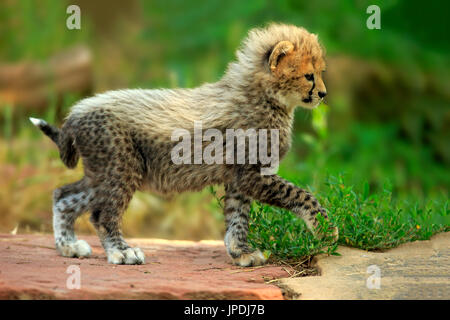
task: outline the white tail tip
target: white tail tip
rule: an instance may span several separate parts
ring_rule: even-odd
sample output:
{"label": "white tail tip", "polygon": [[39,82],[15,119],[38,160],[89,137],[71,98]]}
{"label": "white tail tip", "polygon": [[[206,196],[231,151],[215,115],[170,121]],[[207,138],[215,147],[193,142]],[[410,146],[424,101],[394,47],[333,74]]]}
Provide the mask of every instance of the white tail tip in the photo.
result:
{"label": "white tail tip", "polygon": [[34,125],[38,127],[45,124],[45,121],[44,120],[30,117],[29,119]]}

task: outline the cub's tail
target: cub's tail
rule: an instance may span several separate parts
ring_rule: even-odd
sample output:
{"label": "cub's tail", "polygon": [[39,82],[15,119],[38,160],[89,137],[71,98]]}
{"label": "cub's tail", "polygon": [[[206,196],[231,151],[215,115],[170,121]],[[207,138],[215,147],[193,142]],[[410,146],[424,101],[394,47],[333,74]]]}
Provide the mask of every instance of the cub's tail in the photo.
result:
{"label": "cub's tail", "polygon": [[32,123],[37,127],[54,142],[58,146],[60,153],[60,157],[64,164],[69,168],[74,168],[77,164],[79,159],[79,155],[78,151],[75,147],[73,137],[68,134],[64,131],[49,124],[45,121],[41,119],[33,118],[29,118]]}

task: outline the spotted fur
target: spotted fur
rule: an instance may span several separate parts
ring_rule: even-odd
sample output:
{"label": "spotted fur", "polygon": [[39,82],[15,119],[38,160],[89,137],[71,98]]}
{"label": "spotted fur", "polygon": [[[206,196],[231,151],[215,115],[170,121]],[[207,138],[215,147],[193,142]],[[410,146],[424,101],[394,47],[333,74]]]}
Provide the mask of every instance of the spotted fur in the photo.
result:
{"label": "spotted fur", "polygon": [[90,255],[90,248],[76,239],[73,228],[75,219],[85,211],[91,212],[91,220],[97,231],[110,263],[121,264],[140,264],[145,262],[143,252],[137,248],[131,249],[123,238],[120,229],[121,217],[136,190],[146,189],[163,194],[199,190],[209,185],[224,184],[226,192],[225,203],[226,230],[225,243],[228,252],[234,263],[244,266],[263,264],[266,260],[261,253],[247,245],[248,217],[251,201],[255,200],[290,210],[302,218],[313,231],[317,223],[316,216],[320,211],[326,218],[325,211],[311,194],[276,175],[265,176],[260,174],[261,164],[210,164],[176,165],[171,160],[171,151],[176,143],[170,139],[175,128],[193,131],[194,121],[201,121],[204,129],[215,128],[224,133],[226,129],[278,129],[280,134],[280,158],[290,149],[294,110],[297,105],[311,109],[318,105],[327,92],[320,76],[325,67],[322,50],[315,36],[304,29],[289,25],[273,24],[265,28],[251,30],[237,53],[237,60],[229,65],[225,74],[218,82],[206,84],[194,89],[126,90],[111,91],[80,101],[73,107],[62,128],[58,129],[39,119],[32,119],[33,123],[53,139],[59,148],[62,161],[70,168],[76,166],[79,158],[83,159],[85,176],[82,180],[59,188],[54,192],[54,231],[57,250],[64,256],[84,257]]}

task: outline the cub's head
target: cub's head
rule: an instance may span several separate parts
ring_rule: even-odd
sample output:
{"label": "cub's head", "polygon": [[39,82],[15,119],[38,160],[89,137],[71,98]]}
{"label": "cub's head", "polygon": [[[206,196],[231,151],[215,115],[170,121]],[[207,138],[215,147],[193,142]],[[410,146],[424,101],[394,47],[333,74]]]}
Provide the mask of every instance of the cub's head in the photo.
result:
{"label": "cub's head", "polygon": [[276,96],[287,105],[293,107],[298,105],[310,109],[316,107],[327,94],[325,85],[322,79],[322,74],[325,69],[325,64],[321,48],[314,34],[305,33],[300,44],[293,43],[288,40],[284,40],[277,43],[274,47],[268,58],[267,64],[271,77],[269,84],[273,89]]}
{"label": "cub's head", "polygon": [[271,24],[267,28],[251,30],[241,49],[238,53],[238,58],[240,65],[245,67],[252,73],[255,80],[260,83],[267,93],[290,108],[298,106],[311,109],[319,105],[328,92],[322,79],[322,74],[325,69],[324,54],[316,35],[310,33],[303,28],[291,25],[277,24]]}

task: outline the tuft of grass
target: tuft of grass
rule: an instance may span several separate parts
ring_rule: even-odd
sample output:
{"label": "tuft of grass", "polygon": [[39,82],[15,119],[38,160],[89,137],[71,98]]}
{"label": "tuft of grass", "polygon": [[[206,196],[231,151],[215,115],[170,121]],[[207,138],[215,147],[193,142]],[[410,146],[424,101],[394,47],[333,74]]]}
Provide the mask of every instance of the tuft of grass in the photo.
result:
{"label": "tuft of grass", "polygon": [[[315,237],[308,231],[304,222],[289,211],[264,205],[257,203],[253,203],[250,213],[250,216],[248,240],[251,246],[270,253],[271,256],[277,260],[307,259],[307,258],[321,253],[336,254],[337,245],[328,236],[321,240]],[[320,219],[319,228],[324,230],[329,227],[329,223],[323,219]]]}
{"label": "tuft of grass", "polygon": [[436,198],[431,201],[419,201],[411,198],[403,200],[396,200],[393,196],[391,187],[388,183],[380,193],[369,194],[369,185],[364,183],[363,192],[356,191],[354,186],[346,185],[342,176],[336,177],[330,177],[326,183],[327,195],[321,197],[322,204],[328,209],[333,221],[338,225],[341,234],[339,243],[367,250],[380,250],[395,247],[405,242],[428,239],[433,235],[437,233],[450,230],[448,200]]}
{"label": "tuft of grass", "polygon": [[391,187],[387,184],[382,192],[370,194],[369,186],[366,182],[359,192],[353,185],[346,185],[343,176],[330,176],[326,181],[324,188],[317,195],[319,202],[329,211],[330,223],[320,217],[320,228],[328,228],[329,224],[336,225],[339,229],[339,239],[337,243],[328,238],[320,240],[314,237],[307,229],[305,223],[288,211],[256,203],[252,207],[250,214],[249,243],[254,247],[269,251],[275,261],[283,261],[296,259],[301,260],[322,253],[338,255],[337,245],[341,244],[366,250],[381,250],[394,247],[409,241],[429,239],[434,234],[450,230],[450,218],[447,198],[420,203],[411,199],[401,201],[393,199]]}

